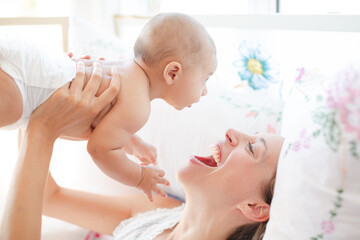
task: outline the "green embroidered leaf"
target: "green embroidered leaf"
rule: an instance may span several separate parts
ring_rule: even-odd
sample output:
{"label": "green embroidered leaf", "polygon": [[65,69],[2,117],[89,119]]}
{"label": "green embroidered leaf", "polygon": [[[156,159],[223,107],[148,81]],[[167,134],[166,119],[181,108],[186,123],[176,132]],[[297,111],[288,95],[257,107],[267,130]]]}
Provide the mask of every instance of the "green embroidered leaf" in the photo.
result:
{"label": "green embroidered leaf", "polygon": [[329,121],[326,122],[323,129],[323,135],[327,144],[333,151],[337,151],[340,143],[340,139],[341,131],[339,126],[335,120],[334,119],[334,114],[330,114],[332,115],[329,115]]}
{"label": "green embroidered leaf", "polygon": [[280,111],[279,113],[278,111],[278,116],[276,121],[279,122],[281,122],[282,118],[282,111]]}
{"label": "green embroidered leaf", "polygon": [[328,112],[329,112],[328,108],[324,107],[319,107],[312,112],[311,116],[314,122],[320,125],[323,125],[327,120]]}
{"label": "green embroidered leaf", "polygon": [[358,151],[359,152],[357,148],[357,144],[355,140],[351,141],[350,142],[350,151],[352,156],[357,159],[360,159],[359,155]]}
{"label": "green embroidered leaf", "polygon": [[288,152],[290,149],[292,145],[292,143],[290,143],[287,148],[285,152],[284,157],[287,156]]}
{"label": "green embroidered leaf", "polygon": [[317,98],[316,98],[318,102],[320,102],[324,99],[323,98],[321,95],[317,95]]}
{"label": "green embroidered leaf", "polygon": [[340,194],[342,194],[344,190],[343,189],[339,189],[336,191]]}
{"label": "green embroidered leaf", "polygon": [[314,138],[319,136],[321,132],[321,130],[319,129],[314,132],[312,133],[314,134],[312,134]]}
{"label": "green embroidered leaf", "polygon": [[334,217],[338,214],[333,210],[331,212],[330,210],[330,214],[333,218]]}
{"label": "green embroidered leaf", "polygon": [[[324,139],[327,144],[333,151],[337,151],[338,147],[340,143],[340,137],[341,131],[339,126],[335,120],[335,114],[337,113],[333,111],[328,108],[323,106],[316,109],[312,112],[311,116],[314,122],[318,124],[322,127],[322,131]],[[317,131],[313,133],[314,137],[318,136],[319,132]]]}

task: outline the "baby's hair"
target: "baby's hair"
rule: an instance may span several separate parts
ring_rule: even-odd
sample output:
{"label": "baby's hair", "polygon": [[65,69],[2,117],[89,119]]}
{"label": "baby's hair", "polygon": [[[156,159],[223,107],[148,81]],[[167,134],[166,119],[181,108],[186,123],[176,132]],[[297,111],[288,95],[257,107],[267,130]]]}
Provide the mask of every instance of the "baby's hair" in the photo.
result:
{"label": "baby's hair", "polygon": [[178,13],[163,13],[155,16],[146,24],[136,41],[134,48],[134,55],[136,60],[142,60],[147,66],[154,66],[158,65],[164,61],[178,61],[183,65],[192,65],[200,61],[203,56],[203,53],[210,51],[211,54],[216,54],[216,50],[214,42],[203,26],[193,18],[184,14]]}
{"label": "baby's hair", "polygon": [[[230,235],[227,239],[228,240],[262,240],[265,233],[266,227],[268,221],[264,222],[248,224],[238,227],[235,232]],[[263,196],[266,203],[270,205],[273,197],[276,177],[276,173],[275,173],[268,183],[264,184],[262,190]]]}

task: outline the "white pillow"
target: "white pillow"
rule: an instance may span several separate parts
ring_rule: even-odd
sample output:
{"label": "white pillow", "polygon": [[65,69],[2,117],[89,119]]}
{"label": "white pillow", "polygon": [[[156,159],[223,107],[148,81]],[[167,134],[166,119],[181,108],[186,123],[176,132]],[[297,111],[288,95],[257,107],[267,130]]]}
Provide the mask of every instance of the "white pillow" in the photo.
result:
{"label": "white pillow", "polygon": [[317,73],[305,70],[295,85],[289,99],[284,108],[282,134],[285,140],[278,165],[274,196],[270,213],[270,219],[264,239],[286,240],[291,239],[307,239],[311,240],[326,239],[360,239],[360,99],[360,63],[349,66],[330,78]]}
{"label": "white pillow", "polygon": [[151,115],[149,120],[139,134],[143,139],[157,147],[158,155],[158,163],[159,167],[165,170],[167,179],[171,182],[171,187],[165,190],[184,199],[184,193],[181,186],[176,179],[176,173],[179,168],[189,160],[189,156],[194,155],[206,156],[210,155],[209,146],[220,140],[224,140],[226,129],[233,128],[248,133],[253,134],[257,132],[275,132],[279,133],[280,129],[283,104],[282,100],[271,95],[266,95],[266,92],[244,91],[240,93],[223,88],[214,79],[210,79],[207,84],[208,90],[208,94],[190,108],[185,109],[181,111],[177,111],[163,101],[156,100],[152,102]]}
{"label": "white pillow", "polygon": [[69,34],[69,50],[75,54],[75,58],[81,56],[88,54],[94,59],[104,57],[108,60],[116,60],[120,58],[129,58],[133,57],[133,47],[126,44],[121,39],[110,33],[78,17],[70,17]]}

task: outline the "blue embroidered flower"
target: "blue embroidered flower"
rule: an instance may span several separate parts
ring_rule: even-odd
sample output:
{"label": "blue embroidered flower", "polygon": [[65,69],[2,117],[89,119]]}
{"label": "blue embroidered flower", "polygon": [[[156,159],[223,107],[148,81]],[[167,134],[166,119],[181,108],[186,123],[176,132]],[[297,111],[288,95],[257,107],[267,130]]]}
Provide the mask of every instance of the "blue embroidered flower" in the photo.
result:
{"label": "blue embroidered flower", "polygon": [[239,46],[239,58],[234,61],[234,65],[238,70],[238,74],[242,81],[248,81],[248,85],[255,90],[258,90],[264,88],[268,88],[269,85],[268,82],[273,83],[277,82],[276,81],[275,77],[277,72],[274,72],[274,68],[271,66],[272,62],[270,61],[271,57],[269,56],[264,56],[259,48],[253,48],[245,45],[247,44],[245,42]]}

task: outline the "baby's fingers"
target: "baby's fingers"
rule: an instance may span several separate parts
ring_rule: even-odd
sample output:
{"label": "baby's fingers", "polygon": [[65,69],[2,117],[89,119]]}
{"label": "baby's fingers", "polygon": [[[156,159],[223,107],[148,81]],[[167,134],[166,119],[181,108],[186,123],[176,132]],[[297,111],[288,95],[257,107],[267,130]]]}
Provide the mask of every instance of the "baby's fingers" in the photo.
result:
{"label": "baby's fingers", "polygon": [[170,186],[170,182],[166,179],[162,177],[160,177],[157,181],[158,184],[162,184],[168,186]]}
{"label": "baby's fingers", "polygon": [[162,190],[158,187],[156,187],[156,189],[154,191],[155,193],[164,198],[167,198],[167,194]]}
{"label": "baby's fingers", "polygon": [[151,191],[146,191],[145,193],[150,202],[153,202],[153,197]]}
{"label": "baby's fingers", "polygon": [[151,159],[144,157],[140,157],[141,162],[147,165],[151,163],[152,163]]}
{"label": "baby's fingers", "polygon": [[162,177],[166,174],[165,173],[163,170],[159,169],[156,171],[158,172],[158,176]]}

